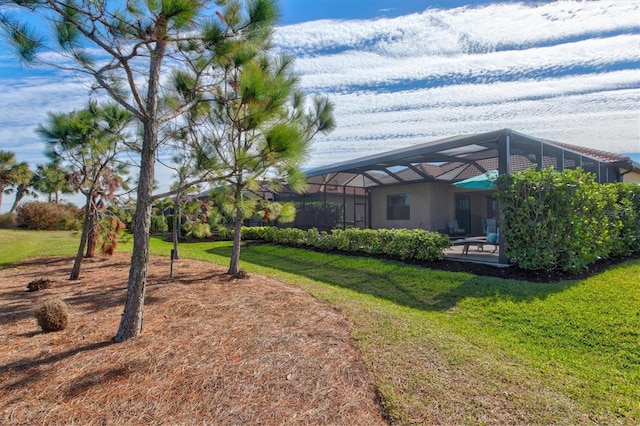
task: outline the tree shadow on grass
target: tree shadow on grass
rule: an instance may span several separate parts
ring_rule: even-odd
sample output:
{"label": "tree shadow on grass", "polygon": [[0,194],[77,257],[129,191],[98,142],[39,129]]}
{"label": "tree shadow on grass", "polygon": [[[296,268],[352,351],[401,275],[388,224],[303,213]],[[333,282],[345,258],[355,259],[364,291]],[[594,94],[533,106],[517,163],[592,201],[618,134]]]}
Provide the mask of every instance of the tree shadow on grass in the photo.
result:
{"label": "tree shadow on grass", "polygon": [[[515,302],[525,302],[544,299],[550,295],[561,292],[575,284],[576,280],[550,284],[535,283],[430,269],[393,260],[337,254],[320,254],[316,252],[270,245],[243,246],[242,253],[242,261],[306,277],[317,281],[385,299],[402,306],[424,310],[445,311],[455,306],[463,299],[470,298],[492,300],[511,300]],[[217,247],[206,251],[222,256],[230,256],[230,247]]]}

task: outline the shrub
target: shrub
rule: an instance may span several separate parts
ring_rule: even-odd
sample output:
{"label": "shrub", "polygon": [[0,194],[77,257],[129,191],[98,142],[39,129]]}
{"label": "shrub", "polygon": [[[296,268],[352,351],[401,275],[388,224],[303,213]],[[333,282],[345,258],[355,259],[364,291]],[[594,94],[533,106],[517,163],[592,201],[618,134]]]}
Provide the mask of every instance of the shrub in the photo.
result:
{"label": "shrub", "polygon": [[13,229],[17,227],[17,217],[15,213],[6,213],[0,215],[0,229]]}
{"label": "shrub", "polygon": [[609,185],[615,193],[616,201],[614,213],[616,219],[619,223],[619,237],[614,240],[614,246],[612,249],[612,254],[620,256],[640,252],[640,185],[629,183],[617,183]]}
{"label": "shrub", "polygon": [[69,317],[67,305],[64,301],[59,298],[55,298],[46,301],[37,308],[35,312],[35,316],[40,327],[46,332],[60,331],[65,329],[69,322]]}
{"label": "shrub", "polygon": [[336,228],[342,225],[344,209],[342,203],[316,201],[312,202],[307,201],[305,202],[295,202],[294,205],[296,210],[294,226],[305,229],[311,226],[320,226],[325,229],[331,229]]}
{"label": "shrub", "polygon": [[444,257],[444,249],[450,246],[449,238],[440,234],[419,229],[383,229],[377,230],[353,228],[342,230],[334,230],[329,233],[312,228],[306,231],[294,228],[258,227],[250,227],[242,229],[242,238],[246,240],[260,239],[279,244],[301,247],[309,246],[322,250],[337,250],[357,253],[386,255],[405,259],[428,260],[438,260]]}
{"label": "shrub", "polygon": [[499,190],[497,196],[501,206],[502,231],[508,244],[505,251],[510,261],[525,269],[561,270],[571,272],[580,272],[599,259],[633,253],[638,247],[637,242],[640,237],[640,226],[638,214],[640,191],[629,184],[598,184],[594,179],[594,175],[579,169],[567,169],[560,172],[550,168],[537,171],[531,169],[500,177],[497,182]]}
{"label": "shrub", "polygon": [[265,240],[266,227],[261,227],[255,226],[257,227],[242,227],[242,239],[247,240]]}
{"label": "shrub", "polygon": [[82,210],[75,206],[40,202],[30,202],[22,205],[17,208],[17,221],[19,227],[34,230],[79,230],[81,227]]}

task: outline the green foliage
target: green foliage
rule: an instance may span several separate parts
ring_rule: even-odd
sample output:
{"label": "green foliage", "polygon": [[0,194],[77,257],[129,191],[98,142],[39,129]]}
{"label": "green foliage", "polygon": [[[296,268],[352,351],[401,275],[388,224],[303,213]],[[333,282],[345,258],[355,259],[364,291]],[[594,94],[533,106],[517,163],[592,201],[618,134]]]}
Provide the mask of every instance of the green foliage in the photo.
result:
{"label": "green foliage", "polygon": [[183,229],[185,232],[185,236],[191,238],[197,239],[201,239],[208,238],[212,236],[211,226],[207,223],[194,223],[188,222],[183,225]]}
{"label": "green foliage", "polygon": [[429,260],[443,259],[443,250],[450,246],[449,239],[438,233],[415,229],[383,229],[377,230],[353,228],[342,230],[334,230],[329,233],[312,228],[306,231],[295,228],[255,227],[242,227],[242,238],[246,240],[262,240],[297,247],[312,247],[324,250],[337,250],[347,252],[390,256],[402,259]]}
{"label": "green foliage", "polygon": [[38,191],[48,195],[48,201],[51,202],[55,201],[57,203],[59,200],[59,194],[64,193],[68,194],[73,192],[73,189],[66,172],[59,163],[53,162],[44,165],[42,164],[37,165],[36,171],[32,183],[33,187]]}
{"label": "green foliage", "polygon": [[19,227],[31,230],[77,230],[81,228],[82,224],[81,220],[82,216],[82,210],[72,205],[63,205],[50,203],[36,202],[29,202],[17,208],[17,221]]}
{"label": "green foliage", "polygon": [[115,217],[121,222],[125,224],[127,230],[131,230],[133,223],[133,214],[135,210],[135,207],[131,205],[127,205],[126,203],[118,202],[118,199],[115,199],[107,208],[105,212],[105,216]]}
{"label": "green foliage", "polygon": [[340,203],[316,201],[317,202],[294,202],[295,206],[298,213],[294,222],[295,226],[302,228],[316,227],[320,227],[324,229],[334,229],[342,227],[344,206]]}
{"label": "green foliage", "polygon": [[618,238],[614,238],[614,245],[612,249],[612,255],[617,256],[640,252],[640,185],[631,183],[616,183],[610,185],[611,189],[615,192],[616,200],[614,207],[614,218],[618,220],[619,234]]}
{"label": "green foliage", "polygon": [[165,217],[161,215],[152,215],[151,218],[151,223],[150,232],[154,232],[158,233],[161,232],[163,233],[168,231],[169,230],[169,226],[168,225]]}
{"label": "green foliage", "polygon": [[618,255],[627,255],[638,249],[635,243],[638,237],[638,210],[634,200],[638,191],[628,184],[602,185],[594,182],[594,176],[579,169],[569,169],[559,172],[550,167],[538,171],[531,169],[499,177],[497,198],[501,207],[501,229],[507,242],[506,254],[510,261],[525,269],[560,270],[578,272],[600,259]]}

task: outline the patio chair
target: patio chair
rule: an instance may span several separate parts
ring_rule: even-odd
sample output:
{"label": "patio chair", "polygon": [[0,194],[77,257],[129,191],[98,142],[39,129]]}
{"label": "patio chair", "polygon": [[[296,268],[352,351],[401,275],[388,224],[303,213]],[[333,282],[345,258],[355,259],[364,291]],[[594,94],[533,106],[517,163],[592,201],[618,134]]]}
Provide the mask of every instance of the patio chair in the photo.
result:
{"label": "patio chair", "polygon": [[497,228],[497,224],[496,219],[492,219],[482,218],[482,222],[483,232],[486,236],[487,235],[489,234],[489,229],[493,229],[494,231],[492,232],[497,232],[495,231]]}
{"label": "patio chair", "polygon": [[452,220],[447,223],[447,233],[450,235],[464,235],[465,233],[465,229],[460,227],[457,220]]}
{"label": "patio chair", "polygon": [[498,248],[499,242],[499,230],[495,224],[495,220],[493,220],[494,225],[492,226],[487,225],[486,232],[486,242],[489,244],[493,244],[494,248],[493,252],[496,252]]}

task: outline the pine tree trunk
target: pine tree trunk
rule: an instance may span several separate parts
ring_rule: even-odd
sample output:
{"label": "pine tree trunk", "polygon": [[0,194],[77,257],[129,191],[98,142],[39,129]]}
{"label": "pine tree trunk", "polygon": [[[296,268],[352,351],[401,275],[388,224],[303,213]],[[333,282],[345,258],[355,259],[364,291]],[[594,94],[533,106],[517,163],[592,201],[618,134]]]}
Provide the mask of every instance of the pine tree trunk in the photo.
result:
{"label": "pine tree trunk", "polygon": [[241,235],[242,217],[243,215],[241,207],[236,207],[236,213],[234,223],[234,235],[232,252],[229,269],[227,273],[230,275],[234,275],[238,274],[239,270],[240,249]]}
{"label": "pine tree trunk", "polygon": [[179,259],[179,230],[180,224],[179,217],[181,213],[180,209],[180,205],[181,193],[176,193],[176,199],[174,205],[172,222],[172,233],[173,249],[174,259]]}
{"label": "pine tree trunk", "polygon": [[142,158],[136,206],[133,225],[133,250],[130,267],[125,305],[119,328],[113,341],[121,342],[141,334],[142,328],[144,303],[149,255],[149,241],[152,207],[151,203],[155,156],[148,145],[154,145],[154,142],[147,141],[148,138],[153,138],[157,131],[157,123],[145,123]]}
{"label": "pine tree trunk", "polygon": [[90,258],[94,257],[96,244],[97,244],[98,234],[96,227],[96,222],[95,224],[96,216],[95,212],[92,208],[92,213],[89,217],[90,224],[89,225],[89,232],[87,236],[87,250],[84,258]]}
{"label": "pine tree trunk", "polygon": [[[161,68],[165,52],[166,42],[159,35],[155,48],[151,55],[145,117],[143,121],[143,138],[137,196],[133,227],[133,249],[124,310],[118,330],[113,340],[117,342],[122,342],[139,335],[142,331],[144,304],[149,256],[149,246],[152,205],[152,194],[154,179],[155,161],[158,139],[159,122],[157,109]],[[165,34],[167,25],[165,20],[164,25],[159,25],[156,29],[157,34]]]}
{"label": "pine tree trunk", "polygon": [[90,197],[87,197],[85,208],[85,217],[83,225],[79,247],[76,256],[69,279],[72,280],[76,280],[79,278],[84,252],[90,232],[92,231],[90,228],[93,222],[92,217],[92,210],[90,201]]}

